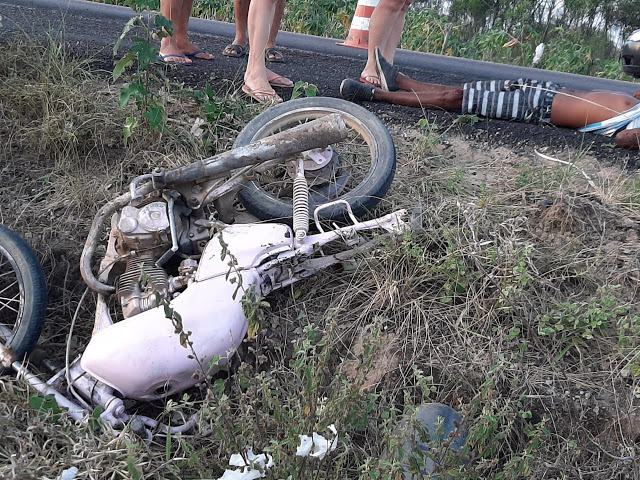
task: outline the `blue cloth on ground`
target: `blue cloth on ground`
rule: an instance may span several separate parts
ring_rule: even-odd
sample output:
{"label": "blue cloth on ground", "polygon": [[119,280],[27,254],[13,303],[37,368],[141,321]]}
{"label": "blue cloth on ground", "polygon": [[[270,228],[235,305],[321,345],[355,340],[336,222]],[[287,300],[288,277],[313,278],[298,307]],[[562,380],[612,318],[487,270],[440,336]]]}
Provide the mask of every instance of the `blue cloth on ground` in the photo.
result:
{"label": "blue cloth on ground", "polygon": [[589,125],[588,125],[578,130],[581,132],[589,132],[608,136],[612,136],[622,129],[629,129],[640,128],[640,103],[633,107],[609,119]]}

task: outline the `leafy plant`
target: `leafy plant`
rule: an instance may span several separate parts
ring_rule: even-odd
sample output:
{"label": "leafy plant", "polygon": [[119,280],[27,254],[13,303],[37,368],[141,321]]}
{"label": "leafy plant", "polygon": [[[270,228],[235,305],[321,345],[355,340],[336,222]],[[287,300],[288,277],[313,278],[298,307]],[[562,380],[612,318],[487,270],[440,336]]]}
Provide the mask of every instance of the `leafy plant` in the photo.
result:
{"label": "leafy plant", "polygon": [[313,84],[307,82],[299,81],[294,84],[291,99],[299,98],[303,96],[308,97],[315,97],[317,94],[317,86]]}
{"label": "leafy plant", "polygon": [[37,395],[29,397],[29,404],[31,408],[38,411],[41,417],[52,423],[59,423],[60,417],[67,409],[59,406],[53,394],[43,396]]}
{"label": "leafy plant", "polygon": [[619,306],[615,296],[607,294],[607,289],[601,288],[597,294],[585,302],[563,302],[539,318],[538,333],[543,336],[552,336],[559,339],[563,348],[557,359],[562,358],[571,348],[575,348],[580,354],[581,348],[586,346],[588,341],[593,340],[597,334],[602,332],[609,326],[610,322],[623,315],[628,311],[628,307]]}
{"label": "leafy plant", "polygon": [[[162,82],[163,75],[160,70],[154,67],[158,53],[152,41],[172,35],[172,22],[161,15],[152,13],[150,9],[150,4],[145,2],[137,2],[135,6],[147,8],[147,15],[138,15],[132,18],[126,23],[120,36],[114,45],[113,52],[115,56],[127,35],[134,30],[141,31],[143,36],[132,36],[132,44],[124,56],[114,63],[113,80],[117,81],[128,69],[133,69],[132,73],[127,77],[128,83],[120,89],[120,106],[124,107],[133,99],[143,120],[151,131],[161,131],[165,130],[166,115],[164,102],[155,84]],[[138,118],[128,117],[123,128],[123,133],[125,141],[132,136],[140,123]]]}
{"label": "leafy plant", "polygon": [[459,124],[463,124],[474,125],[479,122],[480,122],[480,118],[476,115],[470,114],[462,114],[457,117],[454,122]]}
{"label": "leafy plant", "polygon": [[[464,467],[466,474],[458,478],[493,478],[502,480],[524,478],[532,475],[537,454],[543,443],[551,434],[547,428],[545,419],[532,423],[533,414],[524,406],[523,400],[504,399],[499,392],[499,384],[506,365],[505,359],[501,358],[499,363],[489,371],[489,376],[471,402],[464,418],[471,419],[468,431],[468,437],[463,451],[472,461]],[[513,452],[507,462],[501,464],[498,460],[507,449]]]}

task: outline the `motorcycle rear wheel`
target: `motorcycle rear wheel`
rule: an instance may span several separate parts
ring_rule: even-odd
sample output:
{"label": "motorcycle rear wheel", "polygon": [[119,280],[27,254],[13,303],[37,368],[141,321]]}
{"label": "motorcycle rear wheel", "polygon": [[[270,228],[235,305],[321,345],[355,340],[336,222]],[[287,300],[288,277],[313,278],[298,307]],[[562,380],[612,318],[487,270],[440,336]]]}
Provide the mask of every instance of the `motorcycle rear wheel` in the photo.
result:
{"label": "motorcycle rear wheel", "polygon": [[39,260],[29,245],[19,235],[0,224],[0,342],[11,349],[19,360],[33,350],[41,333],[45,317],[47,302],[47,292],[45,278]]}
{"label": "motorcycle rear wheel", "polygon": [[[395,146],[387,128],[375,115],[364,108],[348,101],[326,97],[310,97],[285,102],[270,108],[253,119],[240,133],[235,142],[234,147],[243,146],[270,135],[332,113],[341,114],[349,130],[347,139],[331,146],[334,154],[329,166],[331,170],[317,187],[310,186],[309,205],[310,215],[317,205],[340,199],[347,200],[356,216],[362,216],[370,212],[386,194],[394,177],[396,162]],[[292,192],[293,178],[285,165],[279,165],[266,171],[255,175],[255,180],[243,185],[239,192],[240,199],[249,212],[262,220],[278,219],[290,221],[293,213]],[[346,209],[342,204],[323,210],[321,216],[326,219],[340,220],[345,218]]]}

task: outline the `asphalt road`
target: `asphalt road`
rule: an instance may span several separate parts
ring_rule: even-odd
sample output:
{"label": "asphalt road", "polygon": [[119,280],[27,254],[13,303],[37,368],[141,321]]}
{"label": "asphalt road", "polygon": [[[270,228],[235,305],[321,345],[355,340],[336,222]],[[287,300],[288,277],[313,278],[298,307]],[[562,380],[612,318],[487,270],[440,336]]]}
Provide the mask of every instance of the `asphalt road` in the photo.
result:
{"label": "asphalt road", "polygon": [[[5,27],[11,28],[17,25],[28,32],[38,30],[65,31],[68,37],[74,40],[111,46],[119,35],[122,23],[135,14],[130,8],[78,0],[0,0],[0,14],[6,18]],[[454,85],[460,82],[496,78],[542,78],[562,84],[569,88],[584,89],[609,89],[633,94],[639,88],[638,84],[514,66],[401,50],[396,55],[396,64],[401,67],[428,72],[441,83]],[[339,40],[282,32],[278,36],[278,46],[323,55],[361,60],[367,57],[363,50],[336,45]],[[197,34],[230,39],[234,33],[234,26],[227,23],[193,18],[190,23],[190,31]],[[360,60],[354,64],[361,65]]]}
{"label": "asphalt road", "polygon": [[[114,59],[112,49],[125,22],[135,14],[128,8],[78,0],[0,0],[0,14],[3,18],[0,38],[19,32],[37,38],[50,35],[67,41],[78,54],[94,58],[105,70],[111,71]],[[633,94],[639,88],[639,84],[457,58],[400,50],[396,57],[396,63],[406,73],[419,81],[458,86],[467,81],[497,78],[533,77],[558,82],[569,88],[584,89],[610,89]],[[335,45],[337,40],[280,32],[276,42],[286,56],[286,63],[271,65],[272,69],[297,81],[302,80],[317,85],[319,95],[339,97],[339,83],[346,77],[358,78],[367,55],[364,50]],[[473,127],[461,126],[462,134],[473,140],[480,140],[488,146],[506,144],[531,151],[531,147],[550,146],[556,149],[571,146],[580,148],[587,140],[597,153],[602,145],[602,155],[619,161],[635,163],[637,155],[617,151],[613,153],[606,145],[612,143],[610,138],[580,134],[572,130],[544,127],[492,120],[482,122]],[[233,38],[234,26],[228,23],[197,19],[190,19],[190,37],[195,44],[215,54],[214,61],[196,61],[193,66],[170,69],[170,76],[192,87],[202,87],[208,81],[216,89],[229,89],[229,79],[239,88],[246,61],[221,56],[222,49]],[[424,112],[419,109],[372,103],[366,105],[389,123],[412,125],[425,116],[442,124],[450,124],[452,116],[445,112]]]}

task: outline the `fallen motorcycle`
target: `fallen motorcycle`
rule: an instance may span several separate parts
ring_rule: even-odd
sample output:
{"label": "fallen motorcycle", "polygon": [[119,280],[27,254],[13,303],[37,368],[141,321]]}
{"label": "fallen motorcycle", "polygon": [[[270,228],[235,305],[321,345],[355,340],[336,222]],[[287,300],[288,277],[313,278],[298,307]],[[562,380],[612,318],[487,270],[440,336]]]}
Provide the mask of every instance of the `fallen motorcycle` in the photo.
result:
{"label": "fallen motorcycle", "polygon": [[[257,116],[240,134],[233,150],[171,170],[156,169],[131,181],[129,191],[106,204],[95,215],[80,260],[81,273],[89,289],[97,294],[93,334],[81,357],[71,361],[68,348],[66,365],[45,382],[26,368],[22,358],[34,346],[42,324],[26,310],[29,293],[20,296],[22,302],[13,324],[0,318],[0,363],[13,369],[43,395],[52,394],[74,419],[81,419],[97,406],[103,407],[102,418],[115,427],[127,422],[137,431],[150,437],[153,431],[167,433],[168,428],[150,418],[128,413],[123,400],[150,401],[183,391],[215,373],[228,362],[247,333],[248,321],[243,310],[243,299],[266,295],[350,258],[377,243],[382,236],[367,239],[360,233],[374,229],[398,236],[408,228],[404,209],[364,222],[355,217],[369,212],[387,192],[395,171],[395,151],[388,131],[372,113],[349,102],[326,98],[295,100],[272,108]],[[225,224],[219,219],[234,220],[232,200],[238,194],[248,211],[267,222]],[[93,258],[106,223],[110,221],[110,229],[104,256],[94,274]],[[337,253],[325,254],[322,247],[332,242],[343,246]],[[171,426],[171,433],[193,428],[193,419],[180,426]]]}

